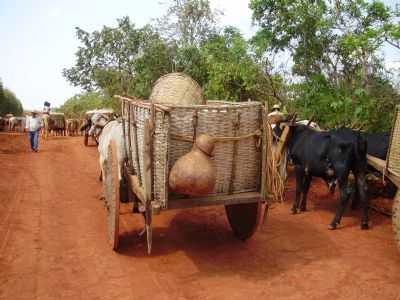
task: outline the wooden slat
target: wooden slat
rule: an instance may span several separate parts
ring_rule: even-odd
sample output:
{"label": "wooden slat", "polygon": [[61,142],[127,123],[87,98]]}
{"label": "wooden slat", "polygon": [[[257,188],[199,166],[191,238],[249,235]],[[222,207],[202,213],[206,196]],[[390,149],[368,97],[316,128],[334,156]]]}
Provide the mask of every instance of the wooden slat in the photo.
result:
{"label": "wooden slat", "polygon": [[386,161],[376,157],[369,155],[367,155],[367,158],[368,164],[375,168],[377,170],[381,172],[386,168]]}
{"label": "wooden slat", "polygon": [[290,130],[290,126],[285,126],[281,135],[280,139],[279,139],[274,153],[276,164],[278,166],[283,152],[287,143]]}
{"label": "wooden slat", "polygon": [[171,209],[176,209],[198,207],[202,206],[219,205],[227,205],[243,203],[252,203],[260,201],[261,197],[261,194],[257,192],[249,192],[245,193],[241,193],[228,195],[223,195],[211,196],[195,198],[171,199],[169,199],[169,203],[168,208]]}
{"label": "wooden slat", "polygon": [[397,187],[400,187],[400,177],[393,174],[389,170],[385,172],[386,165],[386,161],[376,157],[369,155],[367,155],[367,160],[369,165],[370,165],[378,171],[385,174],[385,176],[389,178]]}

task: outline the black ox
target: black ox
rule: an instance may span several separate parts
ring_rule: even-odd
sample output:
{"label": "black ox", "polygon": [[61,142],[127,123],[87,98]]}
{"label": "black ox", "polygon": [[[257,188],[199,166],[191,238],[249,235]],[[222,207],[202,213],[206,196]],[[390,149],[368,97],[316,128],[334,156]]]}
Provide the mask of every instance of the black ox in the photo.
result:
{"label": "black ox", "polygon": [[348,176],[351,170],[355,178],[355,200],[353,204],[354,209],[361,201],[362,210],[361,229],[368,229],[368,200],[366,196],[366,183],[365,178],[367,167],[367,144],[365,139],[360,134],[349,129],[343,128],[322,132],[316,131],[304,125],[297,125],[291,127],[291,134],[288,143],[288,149],[290,158],[295,166],[296,182],[296,195],[291,211],[294,215],[298,210],[305,211],[307,204],[307,195],[312,177],[322,177],[331,187],[337,180],[340,190],[340,200],[337,206],[336,213],[328,228],[335,229],[340,222],[350,196],[350,190],[348,186]]}
{"label": "black ox", "polygon": [[383,133],[361,133],[362,136],[366,139],[368,146],[368,154],[379,158],[383,160],[386,160],[386,156],[388,151],[390,136],[390,132],[385,132]]}

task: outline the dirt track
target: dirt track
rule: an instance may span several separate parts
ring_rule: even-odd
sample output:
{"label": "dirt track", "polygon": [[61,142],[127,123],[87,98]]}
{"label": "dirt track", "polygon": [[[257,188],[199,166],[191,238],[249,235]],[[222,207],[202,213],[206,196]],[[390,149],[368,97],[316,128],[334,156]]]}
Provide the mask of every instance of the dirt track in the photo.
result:
{"label": "dirt track", "polygon": [[[309,212],[294,216],[288,215],[289,203],[274,206],[270,211],[267,225],[249,241],[243,242],[234,239],[226,220],[223,207],[170,211],[155,217],[152,256],[147,256],[145,240],[136,236],[142,228],[142,221],[138,216],[129,214],[122,215],[122,240],[119,254],[111,251],[107,241],[105,211],[100,197],[102,192],[98,177],[97,151],[95,147],[83,147],[82,138],[54,137],[47,141],[41,141],[39,154],[28,151],[27,136],[0,134],[0,299],[241,299],[400,299],[400,252],[394,244],[390,218],[370,212],[372,229],[367,231],[359,230],[359,211],[346,213],[339,230],[329,232],[326,227],[333,215],[336,195],[332,197],[321,183],[314,183],[310,192]],[[291,201],[294,193],[289,191],[286,197]],[[289,190],[293,189],[293,182],[289,182]]]}

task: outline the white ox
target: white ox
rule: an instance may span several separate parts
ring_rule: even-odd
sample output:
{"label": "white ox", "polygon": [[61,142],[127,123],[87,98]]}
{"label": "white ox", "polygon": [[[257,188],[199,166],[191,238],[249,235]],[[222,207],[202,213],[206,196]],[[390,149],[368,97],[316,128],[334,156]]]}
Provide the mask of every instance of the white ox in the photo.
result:
{"label": "white ox", "polygon": [[17,127],[19,128],[19,131],[23,132],[25,129],[26,118],[24,117],[11,117],[10,119],[9,117],[8,124],[9,128],[7,129],[10,131],[16,131]]}
{"label": "white ox", "polygon": [[[109,147],[113,141],[114,142],[117,150],[116,154],[118,163],[118,176],[119,182],[121,187],[125,185],[123,173],[123,169],[125,161],[127,158],[123,133],[122,121],[116,120],[108,121],[107,117],[101,114],[94,114],[91,119],[92,124],[88,134],[96,133],[95,134],[98,140],[99,162],[101,172],[100,175],[99,180],[104,182],[104,183],[108,182],[108,176],[113,176],[108,171],[106,167],[107,162],[111,159],[109,156]],[[126,200],[123,195],[121,200]],[[121,195],[124,193],[121,191]]]}

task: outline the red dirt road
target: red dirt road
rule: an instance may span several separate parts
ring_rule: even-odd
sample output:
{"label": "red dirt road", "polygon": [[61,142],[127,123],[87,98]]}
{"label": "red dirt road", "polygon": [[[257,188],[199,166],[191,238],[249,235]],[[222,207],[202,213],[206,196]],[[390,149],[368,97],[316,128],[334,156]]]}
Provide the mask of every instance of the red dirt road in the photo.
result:
{"label": "red dirt road", "polygon": [[331,196],[320,182],[313,182],[310,194],[309,211],[295,216],[289,215],[289,203],[293,198],[293,181],[289,183],[288,202],[282,205],[277,204],[271,209],[266,226],[247,242],[238,241],[232,236],[223,207],[170,211],[154,217],[153,254],[147,257],[145,240],[136,236],[142,228],[142,221],[138,215],[122,214],[122,239],[119,254],[110,250],[106,232],[106,214],[101,197],[102,191],[101,185],[97,180],[99,172],[96,147],[84,147],[81,137],[54,137],[47,141],[40,141],[39,154],[28,151],[27,136],[0,134],[0,299],[114,299],[338,299],[400,299],[400,252],[394,244],[390,218],[370,212],[371,230],[359,231],[359,211],[347,211],[339,230],[327,231],[327,225],[333,216],[337,195]]}

